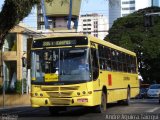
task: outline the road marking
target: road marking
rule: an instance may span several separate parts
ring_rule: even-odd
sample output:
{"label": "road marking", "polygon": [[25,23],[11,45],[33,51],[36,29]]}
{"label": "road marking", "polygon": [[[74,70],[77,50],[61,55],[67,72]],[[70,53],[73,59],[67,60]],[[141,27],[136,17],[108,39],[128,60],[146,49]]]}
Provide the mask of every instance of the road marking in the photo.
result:
{"label": "road marking", "polygon": [[146,112],[152,113],[153,112],[154,112],[160,108],[160,107],[155,107],[155,108],[147,110]]}

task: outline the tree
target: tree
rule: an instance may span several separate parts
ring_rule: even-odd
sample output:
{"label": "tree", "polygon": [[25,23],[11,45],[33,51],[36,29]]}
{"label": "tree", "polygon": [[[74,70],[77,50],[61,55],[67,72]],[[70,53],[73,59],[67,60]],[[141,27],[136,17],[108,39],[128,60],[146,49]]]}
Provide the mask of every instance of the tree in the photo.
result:
{"label": "tree", "polygon": [[[2,11],[0,13],[0,49],[2,48],[4,41],[4,39],[10,30],[21,21],[30,14],[31,11],[33,6],[40,3],[41,0],[5,0],[4,4],[2,8]],[[62,5],[68,1],[66,0],[62,0],[60,1]],[[46,2],[51,2],[55,0],[53,0],[46,0]]]}
{"label": "tree", "polygon": [[41,1],[39,0],[5,0],[5,2],[2,8],[2,11],[0,13],[0,48],[2,48],[4,41],[4,39],[10,30],[21,21],[23,20],[23,18],[27,17],[31,11],[33,6],[39,3]]}
{"label": "tree", "polygon": [[119,18],[114,22],[112,27],[109,31],[109,33],[106,37],[105,40],[111,42],[115,44],[123,47],[132,51],[136,52],[138,60],[139,66],[139,71],[143,78],[146,82],[151,82],[154,80],[156,80],[160,82],[160,75],[159,77],[160,71],[160,38],[160,17],[158,16],[150,16],[148,20],[149,20],[147,26],[144,24],[146,19],[145,15],[146,13],[150,13],[159,12],[160,8],[158,7],[150,7],[148,8],[142,9],[135,12],[124,17]]}

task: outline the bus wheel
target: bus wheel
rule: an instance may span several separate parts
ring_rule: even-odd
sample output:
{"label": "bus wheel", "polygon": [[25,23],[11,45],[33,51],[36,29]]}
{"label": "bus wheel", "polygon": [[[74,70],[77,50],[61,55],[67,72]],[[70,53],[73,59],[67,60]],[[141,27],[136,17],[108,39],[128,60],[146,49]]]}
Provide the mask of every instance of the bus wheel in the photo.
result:
{"label": "bus wheel", "polygon": [[130,105],[130,88],[128,88],[127,91],[127,98],[124,102],[124,105]]}
{"label": "bus wheel", "polygon": [[103,91],[102,93],[101,100],[101,104],[96,106],[95,107],[95,112],[98,113],[105,113],[106,111],[106,109],[107,105],[106,107],[107,102],[106,95]]}

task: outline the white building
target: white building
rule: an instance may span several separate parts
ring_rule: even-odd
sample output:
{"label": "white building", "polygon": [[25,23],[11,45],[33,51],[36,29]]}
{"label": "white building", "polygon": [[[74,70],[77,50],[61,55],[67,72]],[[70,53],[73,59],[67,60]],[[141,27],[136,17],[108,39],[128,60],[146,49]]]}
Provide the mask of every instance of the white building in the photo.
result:
{"label": "white building", "polygon": [[109,0],[109,27],[111,27],[113,23],[117,18],[122,17],[134,12],[134,11],[148,7],[152,6],[151,5],[151,0]]}
{"label": "white building", "polygon": [[90,14],[82,15],[79,17],[78,32],[81,32],[85,34],[90,34],[101,39],[105,39],[104,38],[108,33],[109,26],[108,25],[108,20],[105,16],[101,15],[94,13],[96,14]]}
{"label": "white building", "polygon": [[[136,4],[136,9],[134,10],[137,10],[142,9],[147,7],[151,7],[152,0],[134,0],[137,2],[135,2]],[[156,0],[153,0],[154,1]]]}
{"label": "white building", "polygon": [[160,0],[153,0],[153,6],[156,6],[160,7]]}

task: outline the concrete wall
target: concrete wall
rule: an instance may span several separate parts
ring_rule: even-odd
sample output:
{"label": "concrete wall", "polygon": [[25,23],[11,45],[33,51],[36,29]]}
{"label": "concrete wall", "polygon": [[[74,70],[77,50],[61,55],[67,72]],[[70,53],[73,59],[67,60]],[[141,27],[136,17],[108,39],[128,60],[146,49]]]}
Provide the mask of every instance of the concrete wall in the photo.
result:
{"label": "concrete wall", "polygon": [[[22,95],[14,94],[12,95],[5,95],[4,99],[5,103],[5,106],[21,106],[30,105],[30,95]],[[0,107],[4,106],[3,105],[3,95],[0,95]]]}

